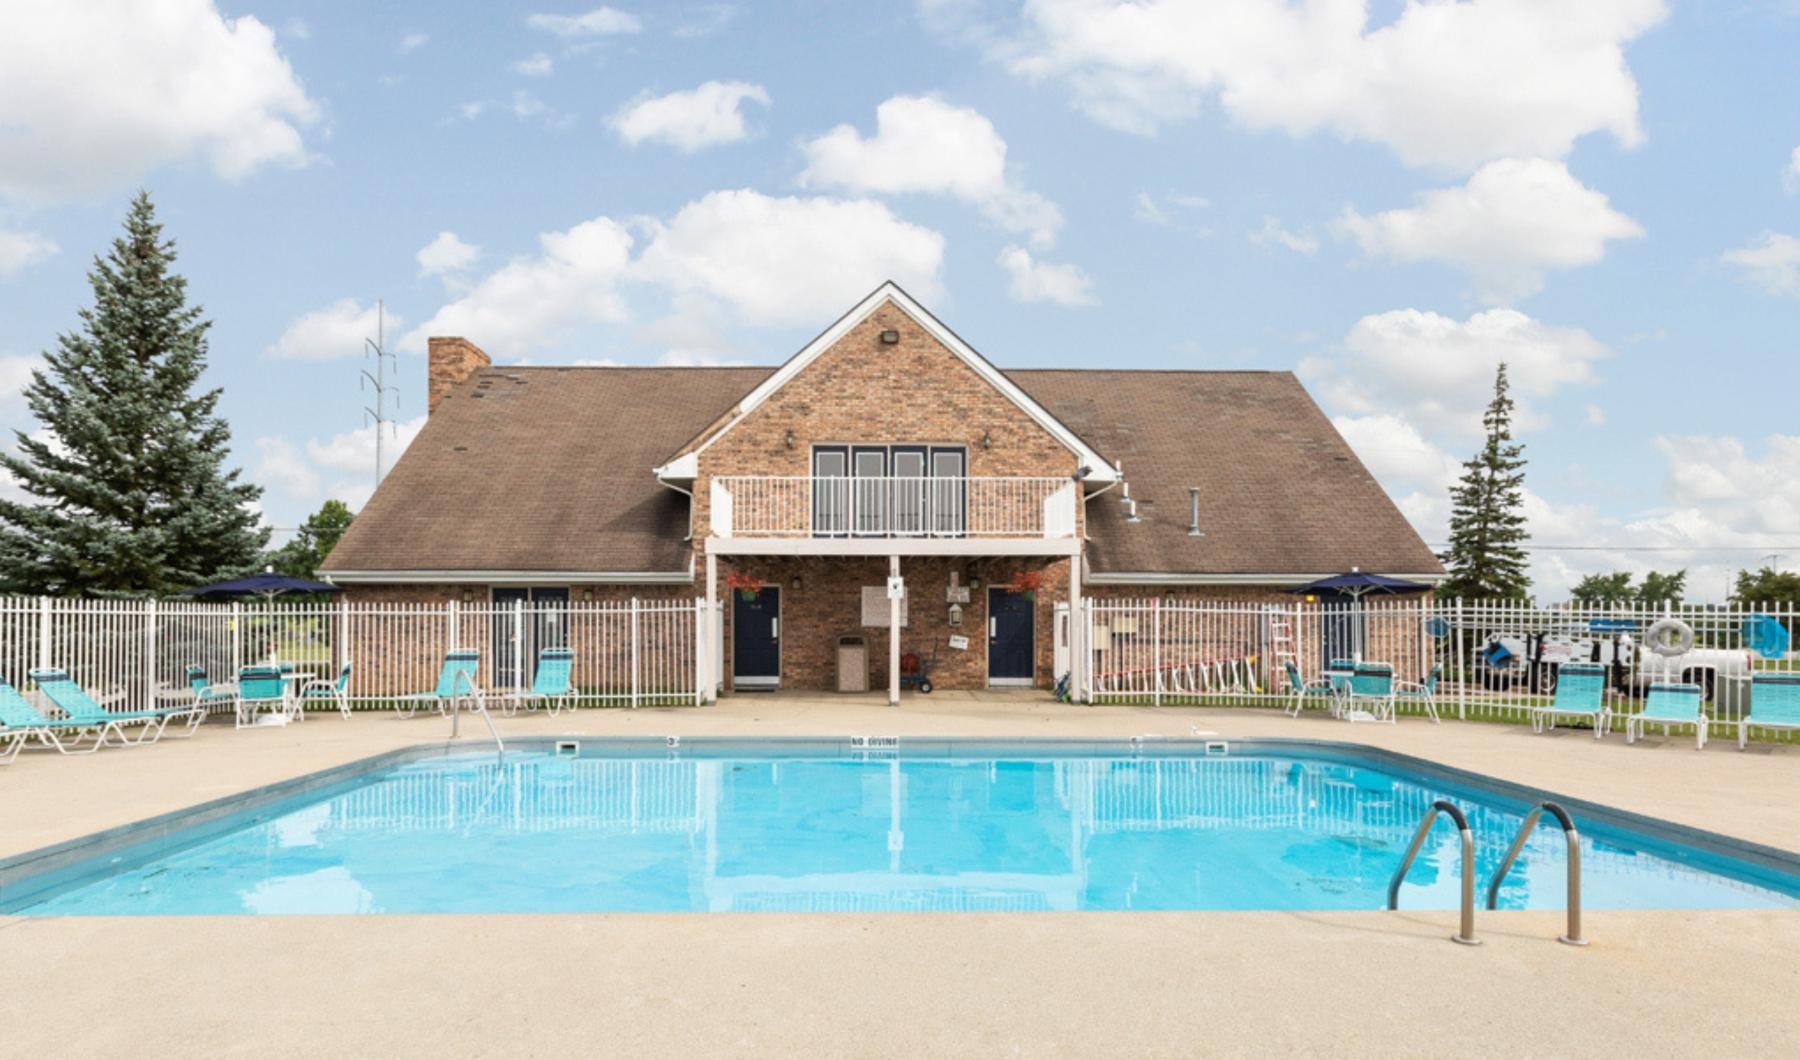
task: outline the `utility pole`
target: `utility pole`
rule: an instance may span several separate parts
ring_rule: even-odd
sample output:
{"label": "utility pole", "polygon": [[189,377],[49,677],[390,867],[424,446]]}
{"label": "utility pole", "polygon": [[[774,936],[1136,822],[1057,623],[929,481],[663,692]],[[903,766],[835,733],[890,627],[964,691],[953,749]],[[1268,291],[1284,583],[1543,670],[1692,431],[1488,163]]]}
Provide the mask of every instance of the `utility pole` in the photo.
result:
{"label": "utility pole", "polygon": [[395,426],[388,412],[389,395],[393,395],[394,409],[398,410],[397,387],[386,382],[388,362],[396,356],[384,348],[384,302],[378,300],[377,336],[372,340],[365,337],[365,357],[374,357],[375,369],[373,374],[365,368],[361,372],[358,388],[366,391],[372,386],[374,393],[374,407],[365,406],[365,425],[373,423],[375,430],[375,483],[378,487],[385,473],[384,454],[384,434]]}

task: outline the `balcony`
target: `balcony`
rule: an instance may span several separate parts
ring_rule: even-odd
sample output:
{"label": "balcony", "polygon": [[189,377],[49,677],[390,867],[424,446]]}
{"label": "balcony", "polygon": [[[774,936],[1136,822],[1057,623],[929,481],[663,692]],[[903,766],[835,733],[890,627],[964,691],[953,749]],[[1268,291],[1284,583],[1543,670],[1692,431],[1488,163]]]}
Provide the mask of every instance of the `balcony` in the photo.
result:
{"label": "balcony", "polygon": [[977,539],[1071,539],[1075,536],[1077,485],[1067,477],[903,477],[725,476],[712,479],[710,496],[712,533],[720,538],[907,539],[938,540]]}

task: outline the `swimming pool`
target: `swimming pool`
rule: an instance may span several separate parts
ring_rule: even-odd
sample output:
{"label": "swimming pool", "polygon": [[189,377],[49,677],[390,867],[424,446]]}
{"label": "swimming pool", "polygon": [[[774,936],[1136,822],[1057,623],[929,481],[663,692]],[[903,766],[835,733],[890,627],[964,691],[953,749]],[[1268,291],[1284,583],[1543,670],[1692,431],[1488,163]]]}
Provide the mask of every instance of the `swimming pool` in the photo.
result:
{"label": "swimming pool", "polygon": [[[1205,745],[1197,742],[1103,743],[908,741],[895,750],[853,751],[848,741],[687,741],[676,747],[639,740],[591,742],[559,755],[546,745],[497,757],[438,748],[383,758],[211,808],[67,848],[60,858],[13,860],[0,868],[0,908],[26,915],[768,911],[1251,910],[1377,910],[1414,829],[1435,798],[1464,807],[1475,833],[1482,886],[1505,851],[1530,793],[1379,752],[1283,741]],[[1571,803],[1583,835],[1584,902],[1590,908],[1800,907],[1800,859],[1664,829]],[[1563,907],[1564,837],[1552,826],[1535,834],[1499,893],[1502,909]],[[1443,821],[1426,843],[1399,898],[1402,908],[1455,908],[1460,868],[1456,832]]]}

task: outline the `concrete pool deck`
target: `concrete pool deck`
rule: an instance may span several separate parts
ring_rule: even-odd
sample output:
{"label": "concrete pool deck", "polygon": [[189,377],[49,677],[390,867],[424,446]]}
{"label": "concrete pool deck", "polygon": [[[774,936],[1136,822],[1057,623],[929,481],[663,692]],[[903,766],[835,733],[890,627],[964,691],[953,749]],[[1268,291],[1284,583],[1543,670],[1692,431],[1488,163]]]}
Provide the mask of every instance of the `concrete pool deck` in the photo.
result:
{"label": "concrete pool deck", "polygon": [[[1479,949],[1448,943],[1455,913],[1194,913],[114,918],[0,919],[0,951],[11,974],[0,1004],[0,1056],[147,1055],[918,1055],[923,1053],[1053,1055],[1452,1055],[1605,1053],[1755,1055],[1800,1054],[1800,912],[1587,911],[1585,951],[1555,944],[1560,913],[1481,913]],[[503,735],[876,735],[1027,737],[1285,736],[1366,744],[1774,846],[1800,851],[1800,746],[1758,747],[1740,755],[1732,738],[1695,753],[1691,737],[1596,743],[1584,729],[1537,737],[1527,727],[1405,721],[1396,726],[1355,725],[1265,711],[1065,706],[1031,694],[933,694],[890,709],[878,699],[794,695],[736,696],[704,709],[609,711],[496,719]],[[0,771],[1,857],[400,747],[443,740],[447,721],[377,714],[241,732],[214,722],[193,739],[72,759],[32,753]],[[112,1001],[70,1011],[72,997]],[[479,719],[463,718],[463,734],[485,731]]]}

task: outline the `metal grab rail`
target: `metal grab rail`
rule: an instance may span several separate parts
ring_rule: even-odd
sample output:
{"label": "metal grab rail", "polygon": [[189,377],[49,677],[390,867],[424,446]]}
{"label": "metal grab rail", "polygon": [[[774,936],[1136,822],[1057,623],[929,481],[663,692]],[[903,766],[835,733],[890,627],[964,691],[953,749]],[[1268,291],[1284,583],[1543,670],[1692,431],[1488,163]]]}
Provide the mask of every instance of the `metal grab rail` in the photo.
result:
{"label": "metal grab rail", "polygon": [[1567,924],[1565,934],[1558,937],[1560,942],[1575,946],[1584,946],[1588,944],[1581,934],[1580,883],[1580,838],[1570,815],[1558,803],[1546,801],[1535,806],[1524,820],[1510,848],[1489,882],[1486,897],[1486,909],[1496,910],[1499,888],[1543,813],[1547,811],[1557,818],[1564,832],[1567,845]]}
{"label": "metal grab rail", "polygon": [[504,744],[485,705],[485,701],[481,692],[465,674],[460,674],[458,680],[467,684],[467,692],[451,696],[450,709],[452,723],[451,739],[459,739],[460,721],[460,704],[465,699],[471,700],[474,709],[482,716],[496,745],[498,758],[503,762],[504,756]]}
{"label": "metal grab rail", "polygon": [[1473,838],[1467,819],[1458,806],[1446,800],[1435,800],[1419,826],[1401,863],[1389,883],[1387,908],[1395,911],[1400,887],[1418,852],[1440,813],[1449,815],[1460,831],[1462,870],[1461,881],[1460,923],[1458,934],[1452,936],[1452,941],[1469,946],[1479,945],[1474,928],[1474,877],[1475,867]]}

